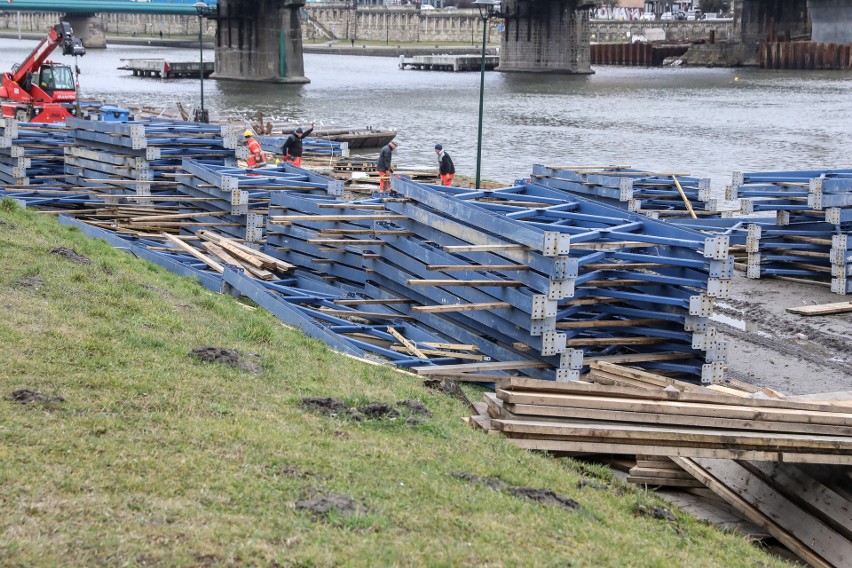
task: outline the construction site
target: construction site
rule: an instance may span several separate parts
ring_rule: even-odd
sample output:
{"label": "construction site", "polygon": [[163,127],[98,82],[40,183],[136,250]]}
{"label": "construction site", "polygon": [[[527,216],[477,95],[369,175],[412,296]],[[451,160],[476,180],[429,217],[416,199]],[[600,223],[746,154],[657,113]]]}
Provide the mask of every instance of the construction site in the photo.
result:
{"label": "construction site", "polygon": [[[11,565],[327,566],[342,565],[850,566],[852,553],[852,168],[731,172],[722,195],[705,176],[620,163],[527,163],[510,183],[459,176],[454,186],[439,183],[438,169],[395,162],[382,174],[374,151],[393,140],[397,131],[336,129],[263,119],[208,121],[204,107],[174,116],[77,98],[77,69],[45,60],[54,48],[76,57],[86,53],[66,23],[55,26],[23,63],[3,76],[0,134],[0,284],[3,299],[0,446],[0,556]],[[167,77],[172,65],[140,59],[127,65],[134,75]],[[281,152],[296,136],[304,153],[297,167]]]}

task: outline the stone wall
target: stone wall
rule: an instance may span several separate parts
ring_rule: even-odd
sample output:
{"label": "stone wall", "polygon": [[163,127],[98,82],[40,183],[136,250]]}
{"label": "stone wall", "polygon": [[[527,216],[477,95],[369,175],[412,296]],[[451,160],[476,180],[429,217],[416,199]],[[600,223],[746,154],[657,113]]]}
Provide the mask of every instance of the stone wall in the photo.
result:
{"label": "stone wall", "polygon": [[[309,20],[302,25],[304,39],[327,40],[321,30],[323,27],[342,40],[356,36],[359,40],[396,42],[444,42],[481,44],[482,22],[476,10],[445,11],[441,10],[419,11],[411,6],[387,7],[359,7],[355,18],[351,5],[324,3],[319,6],[308,6],[305,11]],[[591,20],[591,40],[599,42],[627,42],[633,36],[643,36],[650,40],[691,41],[706,39],[711,30],[716,30],[716,41],[725,41],[733,35],[733,23],[729,21],[716,22],[710,21],[689,22],[685,21],[660,22]],[[101,14],[106,34],[147,35],[157,36],[162,30],[165,37],[198,35],[198,18],[193,16],[130,14]],[[61,13],[21,12],[21,28],[23,32],[45,32],[60,20]],[[16,30],[18,21],[16,12],[0,12],[0,29]],[[499,42],[501,19],[489,20],[489,42]],[[205,20],[204,36],[215,37],[215,20]],[[317,21],[318,26],[312,25],[311,20]]]}
{"label": "stone wall", "polygon": [[[419,11],[413,6],[359,6],[356,15],[351,5],[324,3],[320,5],[308,5],[305,9],[308,21],[303,25],[303,37],[307,40],[328,40],[328,33],[339,39],[353,38],[369,41],[406,42],[443,42],[480,44],[482,35],[482,21],[476,10],[461,10],[447,11],[439,10]],[[489,25],[489,41],[499,41],[498,20],[490,20]]]}
{"label": "stone wall", "polygon": [[[309,5],[305,8],[309,21],[302,27],[305,40],[328,40],[327,31],[339,39],[355,38],[370,41],[409,42],[441,42],[470,43],[476,45],[481,44],[482,23],[477,10],[460,10],[448,11],[440,10],[418,11],[414,6],[384,7],[358,7],[356,19],[351,5],[340,3],[324,3],[320,5]],[[714,29],[717,41],[726,41],[733,35],[733,21],[670,21],[662,22],[599,20],[591,20],[591,40],[599,42],[630,42],[633,35],[644,36],[651,41],[693,41],[706,39]],[[503,23],[498,18],[489,21],[489,41],[500,41],[498,27]]]}
{"label": "stone wall", "polygon": [[591,25],[592,41],[601,42],[629,42],[633,36],[641,36],[650,41],[657,41],[684,42],[706,40],[710,35],[711,30],[715,32],[715,41],[727,41],[733,37],[734,26],[733,21],[653,21],[616,21],[592,20]]}
{"label": "stone wall", "polygon": [[[146,34],[156,36],[162,31],[165,37],[194,35],[198,35],[198,18],[194,16],[162,15],[144,14],[103,14],[99,16],[103,22],[104,31],[108,34],[142,35]],[[46,32],[60,21],[63,14],[56,12],[20,12],[21,32]],[[0,13],[0,29],[7,30],[18,30],[18,12],[4,11]],[[205,19],[203,32],[206,37],[215,37],[216,21]]]}

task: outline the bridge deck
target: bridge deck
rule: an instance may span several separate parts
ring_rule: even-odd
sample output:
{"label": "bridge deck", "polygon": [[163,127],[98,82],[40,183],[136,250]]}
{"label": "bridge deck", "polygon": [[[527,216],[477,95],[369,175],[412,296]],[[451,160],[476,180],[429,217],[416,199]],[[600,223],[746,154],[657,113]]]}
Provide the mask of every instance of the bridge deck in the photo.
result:
{"label": "bridge deck", "polygon": [[[75,13],[79,14],[90,13],[141,13],[187,15],[196,15],[197,11],[193,5],[194,0],[155,0],[145,1],[123,0],[16,0],[12,2],[0,2],[0,11],[29,11]],[[206,0],[207,5],[215,9],[218,0]]]}

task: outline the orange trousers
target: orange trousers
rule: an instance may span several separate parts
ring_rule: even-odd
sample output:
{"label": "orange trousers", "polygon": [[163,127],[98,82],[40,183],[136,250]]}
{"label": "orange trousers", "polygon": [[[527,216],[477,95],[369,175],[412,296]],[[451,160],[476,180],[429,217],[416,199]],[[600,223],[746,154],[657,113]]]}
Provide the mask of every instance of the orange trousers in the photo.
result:
{"label": "orange trousers", "polygon": [[284,160],[296,166],[297,167],[301,167],[302,162],[302,158],[300,157],[296,157],[288,155],[284,157]]}
{"label": "orange trousers", "polygon": [[441,181],[442,185],[447,186],[451,186],[454,178],[454,174],[450,173],[451,174],[441,174]]}
{"label": "orange trousers", "polygon": [[378,170],[380,181],[379,191],[390,191],[390,171],[384,171]]}

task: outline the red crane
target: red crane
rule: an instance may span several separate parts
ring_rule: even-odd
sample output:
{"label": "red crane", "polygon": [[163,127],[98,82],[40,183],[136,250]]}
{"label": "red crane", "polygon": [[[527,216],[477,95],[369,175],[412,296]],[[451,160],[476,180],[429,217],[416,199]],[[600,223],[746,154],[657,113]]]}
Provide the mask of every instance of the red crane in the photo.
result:
{"label": "red crane", "polygon": [[47,35],[29,55],[23,63],[14,66],[11,72],[3,72],[0,93],[2,116],[16,118],[21,121],[44,122],[61,122],[74,115],[70,113],[77,98],[77,90],[74,75],[70,66],[46,60],[56,48],[61,46],[63,55],[83,56],[86,52],[81,41],[73,35],[73,30],[67,22],[61,22],[52,28]]}

